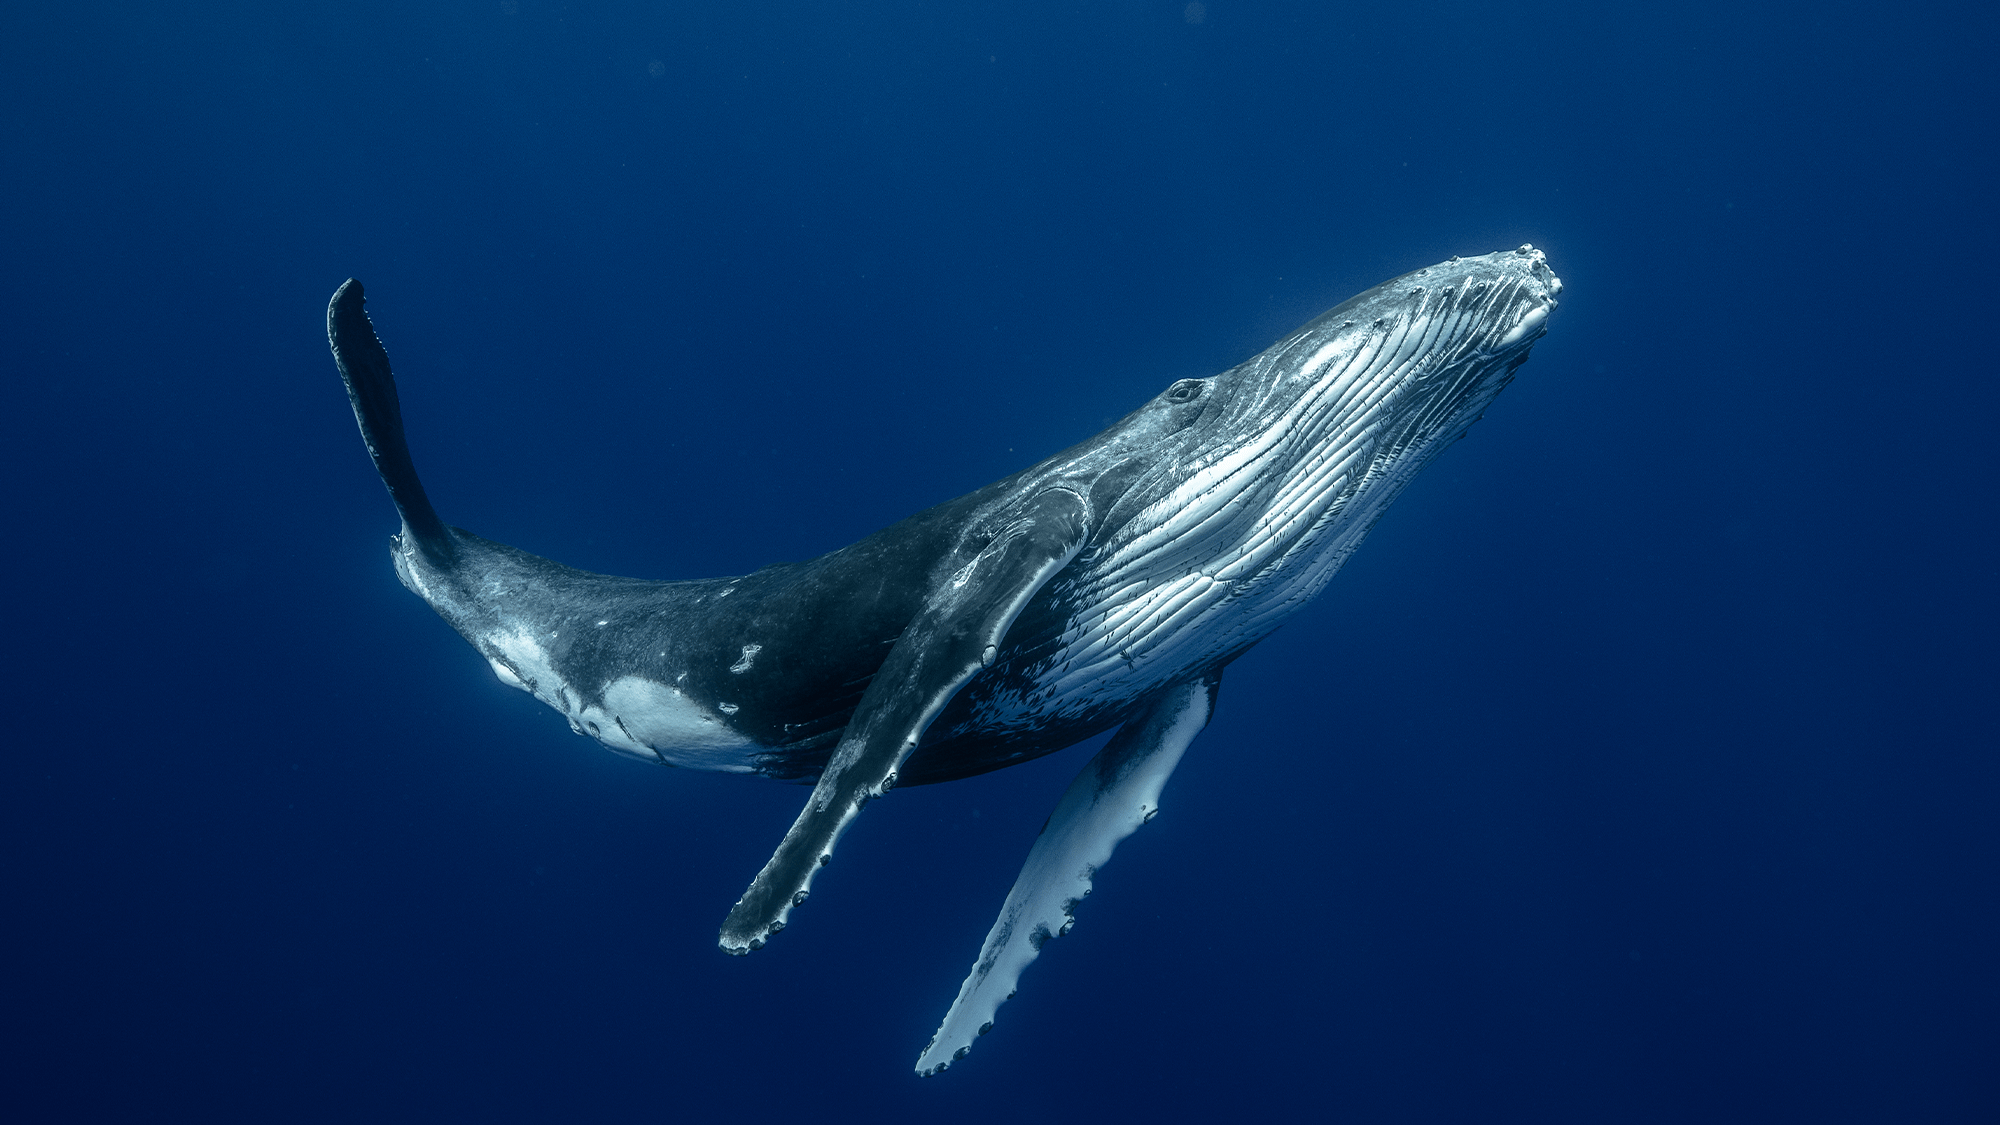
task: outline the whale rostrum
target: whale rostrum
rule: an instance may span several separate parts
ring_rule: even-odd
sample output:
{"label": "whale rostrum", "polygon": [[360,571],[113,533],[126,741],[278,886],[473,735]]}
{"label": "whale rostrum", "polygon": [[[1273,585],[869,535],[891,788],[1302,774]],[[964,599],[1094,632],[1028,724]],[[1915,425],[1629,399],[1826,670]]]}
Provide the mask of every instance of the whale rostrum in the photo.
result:
{"label": "whale rostrum", "polygon": [[1100,434],[981,489],[917,514],[816,560],[770,566],[740,577],[664,582],[585,573],[446,525],[431,505],[411,461],[389,361],[364,311],[362,284],[349,279],[328,306],[328,336],[366,445],[403,521],[390,550],[396,574],[485,657],[498,678],[559,710],[577,732],[642,761],[814,782],[805,807],[721,926],[722,950],[748,954],[784,928],[855,815],[896,786],[952,780],[1019,763],[1118,728],[1071,784],[1036,841],[958,996],[916,1066],[933,1075],[965,1056],[1047,939],[1069,932],[1075,909],[1118,842],[1152,817],[1174,765],[1211,718],[1224,668],[1319,592],[1415,473],[1478,418],[1543,335],[1561,286],[1539,250],[1526,246],[1418,269],[1353,297],[1236,367],[1207,379],[1181,379]]}

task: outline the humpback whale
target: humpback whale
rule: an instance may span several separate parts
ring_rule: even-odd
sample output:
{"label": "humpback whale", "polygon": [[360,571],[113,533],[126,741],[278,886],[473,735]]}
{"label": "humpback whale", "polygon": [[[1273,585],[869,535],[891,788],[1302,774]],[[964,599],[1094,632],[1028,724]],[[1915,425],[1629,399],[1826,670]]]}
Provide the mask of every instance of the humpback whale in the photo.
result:
{"label": "humpback whale", "polygon": [[1224,669],[1321,590],[1416,473],[1481,416],[1543,336],[1561,286],[1539,250],[1529,247],[1443,262],[1390,280],[1342,303],[1236,367],[1209,378],[1182,378],[1102,433],[974,492],[926,510],[822,557],[730,577],[660,582],[580,571],[445,524],[414,470],[388,358],[365,313],[362,283],[349,279],[328,305],[328,337],[367,449],[402,519],[390,549],[396,575],[485,657],[497,678],[560,711],[575,731],[641,761],[812,783],[806,806],[721,925],[720,948],[736,955],[757,950],[787,926],[843,832],[864,807],[899,786],[951,781],[1025,761],[1116,729],[1067,789],[1038,837],[955,999],[915,1068],[929,1076],[964,1058],[1048,939],[1069,933],[1078,904],[1117,844],[1156,814],[1162,789],[1186,749],[1211,719]]}

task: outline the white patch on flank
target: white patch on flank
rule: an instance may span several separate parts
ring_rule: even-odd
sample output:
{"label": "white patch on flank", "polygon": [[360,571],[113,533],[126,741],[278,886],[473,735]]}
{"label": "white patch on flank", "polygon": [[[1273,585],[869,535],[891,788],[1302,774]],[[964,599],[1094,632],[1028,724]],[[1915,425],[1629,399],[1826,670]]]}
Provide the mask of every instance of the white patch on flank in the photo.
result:
{"label": "white patch on flank", "polygon": [[541,701],[563,710],[558,702],[559,690],[565,686],[550,666],[547,655],[535,638],[523,631],[507,634],[489,634],[484,640],[489,649],[488,658],[501,682],[528,691]]}
{"label": "white patch on flank", "polygon": [[601,704],[581,705],[580,693],[555,674],[546,652],[532,635],[520,632],[489,634],[484,640],[492,667],[502,683],[525,690],[566,716],[574,727],[616,752],[651,762],[663,761],[690,768],[750,773],[749,753],[756,745],[674,687],[635,676],[623,676],[604,686]]}
{"label": "white patch on flank", "polygon": [[671,686],[628,674],[611,682],[603,688],[603,705],[585,707],[579,719],[597,725],[596,737],[612,748],[690,768],[742,772],[751,772],[748,752],[756,745]]}
{"label": "white patch on flank", "polygon": [[749,644],[742,646],[740,659],[728,669],[733,674],[741,674],[750,670],[758,653],[762,651],[763,646],[758,644]]}

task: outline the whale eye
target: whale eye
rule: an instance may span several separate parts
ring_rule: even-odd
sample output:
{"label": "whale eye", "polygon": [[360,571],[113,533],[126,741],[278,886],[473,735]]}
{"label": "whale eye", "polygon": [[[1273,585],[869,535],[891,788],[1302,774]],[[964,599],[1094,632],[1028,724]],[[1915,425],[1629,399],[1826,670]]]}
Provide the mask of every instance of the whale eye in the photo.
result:
{"label": "whale eye", "polygon": [[1164,394],[1165,400],[1172,403],[1185,403],[1193,400],[1200,396],[1205,388],[1205,384],[1202,380],[1189,379],[1176,382]]}

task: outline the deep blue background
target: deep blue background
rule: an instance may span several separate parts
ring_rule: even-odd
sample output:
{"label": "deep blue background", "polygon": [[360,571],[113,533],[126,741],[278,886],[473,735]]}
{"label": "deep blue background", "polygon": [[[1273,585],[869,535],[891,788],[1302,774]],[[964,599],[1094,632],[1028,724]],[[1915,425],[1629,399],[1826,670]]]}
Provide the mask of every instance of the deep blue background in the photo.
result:
{"label": "deep blue background", "polygon": [[[1994,25],[1976,5],[1209,2],[1200,21],[1180,2],[25,4],[0,17],[8,742],[0,785],[5,1102],[10,1119],[390,1120],[1175,1119],[1238,1112],[1365,1122],[1989,1121],[2000,1114],[1996,665]],[[652,577],[705,577],[818,554],[1081,439],[1177,378],[1220,371],[1346,295],[1406,269],[1527,242],[1544,247],[1567,288],[1549,335],[1489,416],[1417,482],[1319,602],[1229,670],[1218,716],[1166,790],[1166,814],[1121,849],[1070,937],[1050,947],[971,1059],[936,1081],[909,1073],[1080,751],[962,783],[897,792],[862,819],[791,932],[752,959],[718,954],[714,929],[804,799],[800,788],[621,761],[506,687],[390,573],[391,510],[367,463],[323,339],[325,299],[357,275],[397,365],[418,463],[451,522],[584,568]]]}

